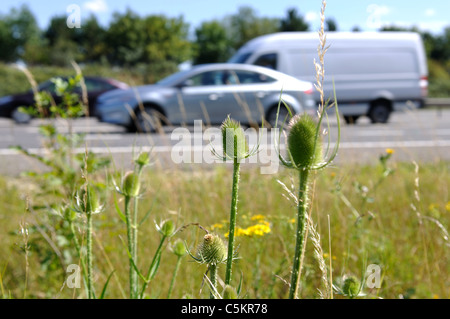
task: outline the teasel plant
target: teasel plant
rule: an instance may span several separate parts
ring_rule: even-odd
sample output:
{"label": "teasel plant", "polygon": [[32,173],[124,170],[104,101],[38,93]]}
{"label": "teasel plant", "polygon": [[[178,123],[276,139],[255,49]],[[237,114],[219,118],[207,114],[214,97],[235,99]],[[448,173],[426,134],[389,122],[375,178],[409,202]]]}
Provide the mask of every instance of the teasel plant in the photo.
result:
{"label": "teasel plant", "polygon": [[[75,196],[76,203],[72,209],[73,211],[86,216],[87,224],[86,231],[87,235],[86,244],[87,245],[86,250],[87,284],[88,299],[95,299],[95,294],[93,286],[93,250],[92,246],[93,238],[93,224],[92,219],[93,215],[100,213],[103,209],[104,206],[100,204],[100,199],[96,190],[86,181],[77,192]],[[76,240],[78,253],[81,254],[81,250],[77,241]]]}
{"label": "teasel plant", "polygon": [[[141,196],[141,172],[144,167],[150,164],[150,152],[141,152],[134,161],[134,170],[126,172],[122,179],[121,187],[118,186],[114,180],[112,181],[115,189],[118,193],[124,196],[124,213],[115,202],[116,210],[125,223],[127,228],[127,248],[129,256],[129,270],[130,292],[130,299],[137,299],[139,295],[138,291],[139,289],[137,265],[138,259],[137,248],[138,250],[138,229],[140,224],[147,218],[150,211],[148,212],[141,222],[138,222],[138,203]],[[130,206],[133,201],[133,208]]]}
{"label": "teasel plant", "polygon": [[224,161],[231,160],[233,163],[233,175],[231,199],[230,218],[229,227],[228,246],[225,279],[225,285],[230,285],[231,281],[234,250],[234,244],[236,224],[239,187],[240,169],[241,162],[247,158],[256,154],[259,150],[260,140],[250,151],[242,128],[239,122],[232,119],[228,116],[221,125],[223,154],[219,154],[212,146],[212,153],[218,158]]}
{"label": "teasel plant", "polygon": [[[206,232],[202,241],[197,248],[195,255],[191,252],[186,243],[186,250],[192,259],[198,263],[207,265],[207,270],[204,276],[207,279],[210,286],[210,299],[219,299],[221,298],[217,288],[218,276],[218,265],[224,263],[228,260],[228,255],[226,247],[222,239],[219,235],[211,233],[207,230],[196,223],[195,225],[197,225]],[[209,278],[206,276],[209,272]],[[233,252],[231,256],[233,259]]]}
{"label": "teasel plant", "polygon": [[[316,89],[320,94],[320,101],[317,112],[317,119],[306,113],[298,114],[291,118],[288,126],[287,147],[287,154],[288,158],[284,158],[279,150],[278,144],[277,146],[280,162],[284,167],[296,170],[299,175],[299,179],[296,226],[296,234],[295,249],[292,267],[289,294],[290,299],[298,298],[298,288],[301,275],[301,269],[304,252],[307,223],[307,211],[309,207],[309,187],[311,175],[313,171],[320,170],[330,165],[337,155],[339,147],[340,135],[340,124],[338,108],[335,91],[334,94],[334,100],[331,104],[329,99],[325,102],[324,89],[324,83],[325,73],[324,60],[325,54],[328,48],[326,44],[326,35],[324,29],[326,1],[322,1],[321,16],[321,26],[318,33],[319,37],[318,53],[319,61],[314,60],[314,64],[316,72],[316,80],[314,84]],[[337,122],[337,141],[332,151],[330,148],[331,143],[329,134],[330,128],[328,112],[334,105]],[[323,138],[324,134],[328,136],[328,143],[324,151]],[[326,118],[327,128],[322,130],[322,123]],[[280,99],[278,111],[283,101]]]}

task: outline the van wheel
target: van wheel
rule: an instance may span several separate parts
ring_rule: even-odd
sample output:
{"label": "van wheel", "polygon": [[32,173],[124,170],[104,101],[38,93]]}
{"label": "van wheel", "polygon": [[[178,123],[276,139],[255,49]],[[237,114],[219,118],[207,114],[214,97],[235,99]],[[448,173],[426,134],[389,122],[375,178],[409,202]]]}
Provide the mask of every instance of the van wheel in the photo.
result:
{"label": "van wheel", "polygon": [[387,123],[388,120],[390,115],[391,111],[389,104],[387,102],[379,101],[374,103],[371,107],[368,115],[372,123]]}
{"label": "van wheel", "polygon": [[356,124],[357,120],[358,120],[359,116],[354,115],[350,115],[348,116],[343,116],[346,123],[346,124],[353,125],[351,124]]}
{"label": "van wheel", "polygon": [[136,132],[151,133],[156,132],[158,128],[162,125],[161,120],[161,114],[158,110],[153,107],[144,106],[144,111],[142,111],[138,108],[136,115],[135,122],[132,126],[132,130]]}
{"label": "van wheel", "polygon": [[18,107],[11,112],[11,118],[18,124],[26,124],[30,122],[31,120],[31,116],[28,114],[20,112]]}

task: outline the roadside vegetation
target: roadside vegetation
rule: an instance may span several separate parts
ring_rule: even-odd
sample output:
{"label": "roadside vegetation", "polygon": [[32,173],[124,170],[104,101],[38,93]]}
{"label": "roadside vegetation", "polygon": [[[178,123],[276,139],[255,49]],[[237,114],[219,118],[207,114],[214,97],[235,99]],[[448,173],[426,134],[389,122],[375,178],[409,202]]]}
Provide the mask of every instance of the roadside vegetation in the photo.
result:
{"label": "roadside vegetation", "polygon": [[[328,110],[334,108],[338,117],[337,101],[330,104],[322,98],[317,118],[305,114],[292,117],[287,134],[287,151],[283,153],[277,149],[282,167],[276,174],[263,175],[255,168],[241,164],[241,160],[254,155],[259,148],[249,149],[240,124],[229,118],[225,119],[221,128],[223,144],[222,152],[210,150],[225,162],[212,167],[159,168],[157,160],[137,147],[129,171],[116,166],[111,157],[96,155],[89,151],[83,135],[72,132],[71,120],[82,115],[87,108],[71,90],[83,79],[79,68],[75,67],[75,77],[55,82],[57,92],[63,97],[59,106],[44,92],[36,94],[37,109],[27,109],[39,118],[42,105],[50,105],[51,119],[41,124],[40,131],[45,151],[38,155],[16,146],[25,159],[43,163],[47,170],[25,172],[19,177],[0,177],[0,298],[81,298],[92,299],[115,298],[331,298],[450,298],[448,275],[450,242],[448,228],[450,223],[449,162],[419,163],[394,162],[395,149],[385,149],[373,165],[333,164],[339,143],[331,149],[328,144]],[[325,15],[326,1],[322,1],[321,25],[315,88],[321,92],[325,70],[324,57],[326,52]],[[53,121],[54,117],[66,120],[68,134],[59,132]],[[74,151],[82,147],[86,150],[81,154]]]}

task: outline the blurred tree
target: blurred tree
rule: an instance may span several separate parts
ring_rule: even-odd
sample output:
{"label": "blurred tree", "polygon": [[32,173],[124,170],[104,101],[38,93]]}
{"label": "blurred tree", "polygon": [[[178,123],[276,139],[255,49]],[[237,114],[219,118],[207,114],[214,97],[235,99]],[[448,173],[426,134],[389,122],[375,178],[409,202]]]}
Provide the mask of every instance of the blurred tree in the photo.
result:
{"label": "blurred tree", "polygon": [[338,28],[337,23],[333,18],[329,18],[325,20],[325,25],[326,31],[332,32],[334,31],[338,31]]}
{"label": "blurred tree", "polygon": [[0,48],[1,46],[0,59],[11,62],[22,58],[27,42],[34,41],[40,37],[40,31],[34,16],[27,5],[23,4],[20,8],[12,8],[6,16],[1,17],[0,28]]}
{"label": "blurred tree", "polygon": [[81,48],[81,52],[83,56],[83,62],[96,62],[101,61],[106,54],[106,50],[107,50],[105,42],[106,34],[106,30],[99,24],[97,19],[95,15],[91,15],[88,19],[82,21],[82,25],[80,29],[80,36],[79,34]]}
{"label": "blurred tree", "polygon": [[303,16],[299,15],[296,8],[292,8],[287,10],[287,16],[280,21],[280,31],[308,31],[309,27],[308,23],[304,20]]}
{"label": "blurred tree", "polygon": [[255,37],[266,34],[277,32],[279,31],[279,19],[273,18],[259,18],[253,8],[247,6],[243,6],[238,9],[238,13],[224,18],[224,25],[228,33],[228,37],[230,40],[231,47],[236,50],[240,48],[244,44]]}
{"label": "blurred tree", "polygon": [[124,14],[114,13],[109,28],[106,33],[105,42],[107,49],[110,62],[120,65],[137,63],[141,58],[143,54],[143,34],[142,21],[140,17],[129,9]]}
{"label": "blurred tree", "polygon": [[18,45],[12,34],[12,31],[8,23],[2,18],[0,20],[0,60],[6,62],[10,62],[14,61],[17,57],[17,49]]}
{"label": "blurred tree", "polygon": [[200,27],[196,28],[195,32],[196,36],[194,59],[194,64],[222,62],[226,61],[230,57],[229,46],[229,41],[224,27],[217,19],[209,22],[203,22]]}

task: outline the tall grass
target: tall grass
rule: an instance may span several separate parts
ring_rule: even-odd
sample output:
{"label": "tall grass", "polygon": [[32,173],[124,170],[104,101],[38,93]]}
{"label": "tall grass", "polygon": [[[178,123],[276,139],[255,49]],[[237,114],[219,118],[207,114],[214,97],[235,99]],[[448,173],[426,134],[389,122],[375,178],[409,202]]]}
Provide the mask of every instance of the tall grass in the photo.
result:
{"label": "tall grass", "polygon": [[[383,172],[382,166],[344,166],[318,174],[316,178],[312,216],[323,243],[328,243],[328,223],[326,214],[330,215],[332,256],[328,255],[328,247],[324,245],[323,256],[326,265],[332,259],[334,284],[338,285],[344,277],[352,275],[360,279],[363,263],[380,265],[382,272],[381,288],[369,289],[364,286],[365,298],[449,298],[447,270],[449,266],[448,243],[439,225],[446,229],[450,226],[448,186],[450,182],[449,163],[442,162],[430,164],[420,163],[417,177],[413,163],[389,163],[395,172],[372,193],[373,187]],[[294,249],[292,235],[294,231],[295,203],[279,195],[283,190],[275,180],[279,179],[289,186],[292,176],[288,169],[276,176],[260,175],[258,171],[250,168],[242,171],[240,191],[244,194],[252,194],[251,200],[246,196],[240,196],[241,228],[257,224],[251,217],[262,214],[270,225],[270,232],[262,235],[251,234],[238,236],[239,253],[234,272],[244,274],[241,298],[284,298],[288,296],[289,265]],[[142,208],[153,206],[153,219],[164,219],[173,212],[181,225],[195,220],[210,228],[221,222],[223,227],[216,225],[213,231],[223,237],[227,231],[226,208],[229,204],[229,194],[225,191],[231,187],[228,168],[218,168],[208,171],[174,171],[150,170],[142,173],[143,184],[161,185],[158,189],[147,189],[141,203]],[[25,255],[16,246],[22,242],[19,224],[26,217],[30,239],[41,237],[33,221],[25,212],[25,205],[21,197],[30,192],[25,178],[11,179],[0,178],[0,185],[4,191],[0,194],[1,212],[1,241],[0,265],[4,297],[22,298],[25,289],[26,265]],[[105,201],[105,210],[95,218],[94,263],[94,284],[101,287],[111,273],[113,267],[115,271],[105,295],[106,298],[124,298],[122,291],[127,287],[128,257],[118,236],[126,235],[123,225],[114,209],[114,200],[111,194]],[[38,251],[48,244],[41,239],[30,248],[27,293],[27,298],[71,298],[85,295],[83,290],[65,287],[60,291],[67,276],[59,268],[47,269]],[[205,269],[183,257],[171,295],[174,299],[186,296],[209,298],[209,289],[201,289]],[[306,250],[299,298],[320,298],[318,290],[323,285],[322,272],[318,266],[313,241],[308,241]],[[150,298],[166,298],[178,257],[168,252],[168,246],[163,246],[164,262],[147,292]],[[149,222],[141,228],[140,241],[145,244],[138,247],[138,256],[152,256],[161,242]],[[169,243],[178,239],[191,243],[199,242],[205,233],[193,226],[178,234]],[[360,194],[354,189],[357,183],[366,186],[372,200],[364,205]],[[420,181],[419,186],[421,221],[410,205],[416,201],[416,176]],[[343,194],[361,215],[356,217],[338,194]],[[258,273],[254,268],[254,262],[260,259]]]}

